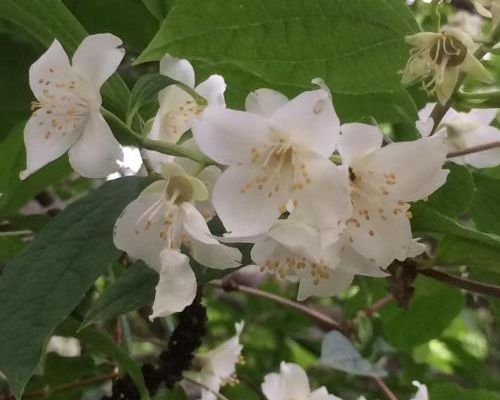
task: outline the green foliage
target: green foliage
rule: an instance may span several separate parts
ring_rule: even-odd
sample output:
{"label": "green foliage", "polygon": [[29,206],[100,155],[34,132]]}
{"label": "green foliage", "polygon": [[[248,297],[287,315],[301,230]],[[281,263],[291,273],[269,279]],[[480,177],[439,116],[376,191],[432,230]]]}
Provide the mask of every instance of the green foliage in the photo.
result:
{"label": "green foliage", "polygon": [[426,342],[438,336],[443,330],[447,328],[464,307],[464,299],[459,290],[446,286],[441,283],[433,281],[425,277],[419,276],[415,286],[415,294],[408,311],[402,308],[393,302],[382,309],[380,314],[383,324],[384,336],[388,342],[398,349],[403,349],[409,351],[418,345]]}
{"label": "green foliage", "polygon": [[157,272],[148,267],[143,262],[138,262],[133,265],[121,276],[117,280],[107,287],[105,291],[99,298],[90,308],[81,327],[86,327],[98,321],[110,319],[138,308],[151,305],[154,299],[155,287],[158,280],[158,276]]}
{"label": "green foliage", "polygon": [[463,389],[456,385],[452,384],[438,384],[431,387],[429,395],[431,399],[436,400],[447,400],[451,399],[456,400],[496,400],[500,399],[500,395],[495,393],[484,390],[467,390]]}
{"label": "green foliage", "polygon": [[378,377],[384,377],[388,373],[382,368],[369,362],[369,361],[363,358],[359,352],[346,337],[336,331],[332,331],[325,336],[322,343],[321,356],[319,361],[320,365],[327,366],[354,375]]}
{"label": "green foliage", "polygon": [[148,181],[143,178],[133,177],[113,181],[71,205],[49,223],[23,251],[7,265],[0,277],[0,318],[2,322],[0,329],[0,368],[9,379],[11,390],[19,397],[27,381],[37,366],[43,342],[55,327],[78,305],[85,293],[97,278],[119,254],[112,243],[112,230],[117,217],[125,206],[140,193]]}
{"label": "green foliage", "polygon": [[474,221],[479,230],[500,235],[500,179],[497,179],[476,173],[474,175],[474,179],[477,188],[475,194],[472,206],[471,213]]}
{"label": "green foliage", "polygon": [[[349,2],[316,0],[312,2],[304,0],[292,2],[281,0],[270,2],[246,0],[228,2],[221,0],[198,1],[188,0],[180,3],[169,13],[158,33],[136,62],[159,60],[166,52],[192,60],[206,73],[221,73],[228,82],[229,90],[243,86],[246,93],[251,88],[266,86],[284,90],[290,95],[311,87],[311,78],[322,77],[332,90],[341,115],[347,115],[349,119],[362,114],[382,120],[399,115],[398,121],[415,117],[415,108],[407,94],[401,90],[398,73],[407,58],[407,48],[403,41],[403,36],[416,32],[417,27],[411,14],[404,4],[379,0],[368,2],[358,0]],[[394,108],[384,109],[388,104],[393,104]],[[246,94],[238,91],[240,99]],[[372,15],[377,15],[376,23]]]}

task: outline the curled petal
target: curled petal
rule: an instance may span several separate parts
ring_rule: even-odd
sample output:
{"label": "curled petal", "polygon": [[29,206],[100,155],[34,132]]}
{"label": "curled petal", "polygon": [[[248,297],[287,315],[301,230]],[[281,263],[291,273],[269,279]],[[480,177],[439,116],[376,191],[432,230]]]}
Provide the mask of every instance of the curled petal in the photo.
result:
{"label": "curled petal", "polygon": [[224,93],[226,89],[226,84],[223,77],[219,75],[212,75],[194,89],[200,95],[206,99],[208,104],[213,105],[225,106]]}
{"label": "curled petal", "polygon": [[150,317],[151,320],[158,317],[164,317],[183,310],[187,306],[191,304],[196,295],[197,284],[195,275],[190,266],[188,257],[178,251],[166,249],[160,253],[161,263],[160,276],[158,284],[156,287],[155,299],[152,307],[153,311]]}

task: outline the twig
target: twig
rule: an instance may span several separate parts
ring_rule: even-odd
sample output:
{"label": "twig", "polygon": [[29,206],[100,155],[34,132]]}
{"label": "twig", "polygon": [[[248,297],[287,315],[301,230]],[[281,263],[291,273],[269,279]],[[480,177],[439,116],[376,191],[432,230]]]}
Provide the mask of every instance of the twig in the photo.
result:
{"label": "twig", "polygon": [[[119,372],[113,372],[111,373],[97,376],[72,382],[58,386],[52,389],[45,389],[28,392],[24,393],[22,397],[25,398],[34,398],[45,397],[55,392],[64,391],[97,383],[115,379],[119,376]],[[11,395],[7,397],[6,396],[5,400],[15,399],[15,397]]]}
{"label": "twig", "polygon": [[393,301],[394,299],[393,294],[389,294],[378,300],[369,306],[364,309],[363,312],[369,317],[373,315],[386,305]]}
{"label": "twig", "polygon": [[479,152],[484,151],[491,149],[500,147],[500,141],[497,141],[493,142],[481,145],[475,146],[452,152],[447,153],[447,158],[451,158]]}
{"label": "twig", "polygon": [[487,284],[467,279],[430,268],[420,269],[417,271],[421,274],[429,277],[436,280],[447,283],[451,285],[468,291],[477,293],[489,296],[500,298],[500,287],[495,285]]}
{"label": "twig", "polygon": [[309,307],[294,301],[282,297],[256,288],[235,283],[230,281],[225,283],[217,282],[211,282],[210,285],[214,287],[228,291],[238,291],[244,293],[250,294],[254,296],[270,300],[274,302],[300,311],[314,320],[326,326],[330,329],[339,331],[345,333],[346,329],[338,322],[329,316]]}
{"label": "twig", "polygon": [[371,378],[377,385],[383,393],[387,400],[398,400],[396,396],[395,395],[385,383],[381,378],[375,377],[371,377]]}

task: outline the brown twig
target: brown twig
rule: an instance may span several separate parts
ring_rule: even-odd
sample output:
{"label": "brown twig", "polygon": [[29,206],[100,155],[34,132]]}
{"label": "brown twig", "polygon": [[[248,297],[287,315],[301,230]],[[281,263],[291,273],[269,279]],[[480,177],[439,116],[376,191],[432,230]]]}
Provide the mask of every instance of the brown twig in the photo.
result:
{"label": "brown twig", "polygon": [[500,147],[500,141],[496,141],[489,143],[485,144],[471,147],[456,151],[450,152],[447,154],[447,158],[451,158],[479,152],[484,151],[491,149]]}
{"label": "brown twig", "polygon": [[364,314],[368,316],[369,317],[373,315],[386,305],[393,301],[394,299],[393,295],[392,294],[388,294],[382,298],[374,302],[374,303],[367,307],[363,310]]}
{"label": "brown twig", "polygon": [[[22,398],[36,398],[49,396],[51,393],[69,390],[76,388],[90,385],[96,383],[103,382],[117,378],[120,374],[117,372],[113,372],[108,374],[96,376],[93,377],[72,382],[58,386],[52,389],[45,389],[27,392],[23,394]],[[12,400],[16,398],[12,395],[8,395],[4,398],[0,397],[1,400]]]}
{"label": "brown twig", "polygon": [[228,291],[236,291],[249,294],[258,297],[266,299],[274,302],[300,311],[314,320],[324,325],[330,329],[339,331],[345,333],[346,329],[337,321],[327,315],[312,308],[299,303],[271,293],[252,287],[234,283],[234,282],[229,281],[227,282],[211,282],[210,285],[214,287]]}
{"label": "brown twig", "polygon": [[385,383],[381,378],[375,377],[371,377],[372,381],[373,380],[383,393],[387,400],[398,400],[396,396]]}
{"label": "brown twig", "polygon": [[468,291],[477,293],[489,296],[500,298],[500,287],[493,285],[475,281],[471,280],[430,268],[420,269],[417,271],[421,274],[431,278]]}

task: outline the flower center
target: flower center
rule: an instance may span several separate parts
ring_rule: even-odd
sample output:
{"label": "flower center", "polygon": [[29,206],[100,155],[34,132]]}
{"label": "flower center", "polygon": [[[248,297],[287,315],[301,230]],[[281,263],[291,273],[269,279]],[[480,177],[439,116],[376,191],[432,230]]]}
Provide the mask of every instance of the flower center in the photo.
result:
{"label": "flower center", "polygon": [[190,129],[194,119],[201,115],[204,109],[204,106],[198,104],[190,97],[182,102],[175,108],[168,111],[161,118],[161,130],[167,135],[167,139],[169,142],[176,143],[186,131]]}
{"label": "flower center", "polygon": [[435,63],[438,64],[445,63],[447,67],[454,67],[462,64],[465,58],[467,53],[467,49],[465,45],[458,39],[451,35],[443,34],[430,49],[430,56]]}

